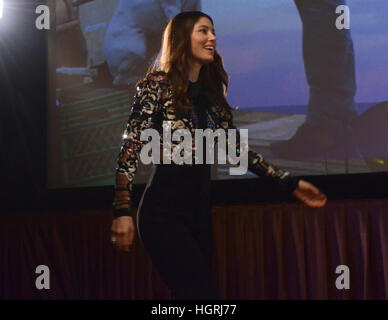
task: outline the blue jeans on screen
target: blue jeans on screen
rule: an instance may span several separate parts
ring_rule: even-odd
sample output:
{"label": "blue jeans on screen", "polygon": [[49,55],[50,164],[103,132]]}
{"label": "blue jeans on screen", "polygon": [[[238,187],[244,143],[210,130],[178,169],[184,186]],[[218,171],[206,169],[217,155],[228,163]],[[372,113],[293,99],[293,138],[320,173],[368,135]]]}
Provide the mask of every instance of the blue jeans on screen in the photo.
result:
{"label": "blue jeans on screen", "polygon": [[346,0],[294,0],[300,15],[303,25],[303,56],[306,75],[310,90],[306,123],[314,127],[335,128],[343,125],[348,126],[357,115],[354,104],[354,98],[356,91],[355,66],[354,50],[350,30],[346,29],[338,30],[335,23],[339,15],[335,11],[337,6],[346,4]]}

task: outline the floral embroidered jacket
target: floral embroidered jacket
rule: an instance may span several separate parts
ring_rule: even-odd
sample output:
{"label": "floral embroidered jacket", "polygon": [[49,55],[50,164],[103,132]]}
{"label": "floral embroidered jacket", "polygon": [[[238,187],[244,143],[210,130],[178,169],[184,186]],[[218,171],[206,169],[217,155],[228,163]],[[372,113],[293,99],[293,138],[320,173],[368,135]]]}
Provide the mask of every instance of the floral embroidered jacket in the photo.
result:
{"label": "floral embroidered jacket", "polygon": [[[137,169],[141,149],[146,142],[140,140],[141,132],[146,129],[156,129],[160,134],[161,146],[163,146],[162,140],[163,124],[167,123],[170,127],[171,133],[178,129],[188,129],[191,133],[193,138],[195,135],[194,130],[198,128],[198,123],[194,113],[189,117],[184,117],[178,118],[175,114],[173,107],[172,93],[170,87],[169,82],[165,73],[161,71],[150,73],[138,83],[131,112],[123,136],[122,146],[118,156],[116,174],[115,193],[113,207],[113,212],[115,217],[126,215],[129,216],[131,203],[130,198],[133,183]],[[291,193],[296,188],[298,183],[298,179],[290,174],[290,172],[277,168],[264,160],[263,156],[248,149],[248,169],[255,174],[259,176],[269,176],[282,186],[284,190]],[[226,140],[228,144],[227,133],[228,129],[236,129],[237,133],[236,144],[237,153],[238,155],[240,138],[237,128],[233,125],[231,113],[221,111],[216,105],[212,106],[206,109],[208,124],[208,128],[214,131],[218,129],[223,129],[226,133]],[[171,142],[171,149],[173,150],[179,142]],[[193,150],[196,148],[193,144]]]}

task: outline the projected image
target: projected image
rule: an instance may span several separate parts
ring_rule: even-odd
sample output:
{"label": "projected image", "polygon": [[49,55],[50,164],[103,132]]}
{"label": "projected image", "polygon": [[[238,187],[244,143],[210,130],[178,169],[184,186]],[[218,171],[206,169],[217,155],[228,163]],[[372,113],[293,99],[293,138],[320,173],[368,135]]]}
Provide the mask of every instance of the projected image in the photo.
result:
{"label": "projected image", "polygon": [[[370,6],[362,0],[353,0],[341,11],[333,12],[334,4],[344,4],[341,0],[308,1],[304,0],[254,1],[210,0],[55,0],[56,22],[55,34],[49,41],[52,96],[49,121],[50,134],[55,138],[49,149],[50,161],[49,184],[52,188],[110,185],[114,184],[114,172],[122,135],[130,112],[136,82],[142,78],[159,51],[163,29],[171,18],[181,11],[201,10],[213,18],[217,35],[217,50],[223,57],[230,81],[227,99],[232,107],[236,127],[248,129],[250,148],[262,154],[268,161],[297,175],[312,175],[388,171],[388,131],[384,122],[388,114],[388,87],[386,77],[388,66],[386,55],[388,47],[388,22],[386,18],[388,7],[384,0],[377,0]],[[252,174],[229,176],[229,165],[213,165],[212,179],[257,178]],[[139,162],[136,183],[146,183],[150,169]]]}

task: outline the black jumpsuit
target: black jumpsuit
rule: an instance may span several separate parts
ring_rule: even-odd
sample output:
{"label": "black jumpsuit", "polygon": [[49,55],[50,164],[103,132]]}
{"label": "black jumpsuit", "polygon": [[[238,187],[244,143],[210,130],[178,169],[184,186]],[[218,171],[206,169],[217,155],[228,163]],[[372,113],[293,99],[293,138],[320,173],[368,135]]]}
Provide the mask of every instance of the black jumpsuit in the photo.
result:
{"label": "black jumpsuit", "polygon": [[[213,238],[211,214],[210,181],[210,164],[177,165],[172,163],[155,165],[140,203],[137,218],[139,235],[155,266],[171,291],[173,298],[178,299],[220,299],[219,294],[212,276],[211,268],[213,245]],[[188,96],[194,106],[198,116],[199,128],[203,129],[207,128],[206,113],[199,84],[189,82]]]}

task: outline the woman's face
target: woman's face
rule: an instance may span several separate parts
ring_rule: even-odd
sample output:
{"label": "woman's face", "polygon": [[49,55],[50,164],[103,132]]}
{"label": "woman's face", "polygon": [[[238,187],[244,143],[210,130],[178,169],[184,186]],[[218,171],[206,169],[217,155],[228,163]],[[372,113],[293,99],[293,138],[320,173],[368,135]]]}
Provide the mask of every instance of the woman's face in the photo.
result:
{"label": "woman's face", "polygon": [[201,17],[196,23],[193,28],[191,35],[191,50],[192,58],[197,62],[204,64],[211,63],[214,59],[214,53],[216,49],[216,40],[215,31],[213,26],[210,20],[206,17]]}

